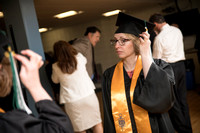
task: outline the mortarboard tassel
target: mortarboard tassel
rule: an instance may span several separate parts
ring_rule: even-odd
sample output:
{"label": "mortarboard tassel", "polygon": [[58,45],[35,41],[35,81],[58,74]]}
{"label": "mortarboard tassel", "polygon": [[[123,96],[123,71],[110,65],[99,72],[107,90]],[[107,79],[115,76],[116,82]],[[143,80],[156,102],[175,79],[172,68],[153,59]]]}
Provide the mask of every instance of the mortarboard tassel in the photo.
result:
{"label": "mortarboard tassel", "polygon": [[147,31],[144,31],[148,33],[148,30],[145,19],[144,21],[145,25],[145,30]]}
{"label": "mortarboard tassel", "polygon": [[13,51],[12,53],[11,48],[12,47],[8,46],[9,57],[11,65],[13,77],[13,87],[14,91],[13,98],[13,107],[19,109],[25,110],[28,114],[31,114],[32,112],[28,107],[25,102],[24,99],[22,92],[21,84],[20,83],[18,73],[17,71],[15,62],[13,56]]}

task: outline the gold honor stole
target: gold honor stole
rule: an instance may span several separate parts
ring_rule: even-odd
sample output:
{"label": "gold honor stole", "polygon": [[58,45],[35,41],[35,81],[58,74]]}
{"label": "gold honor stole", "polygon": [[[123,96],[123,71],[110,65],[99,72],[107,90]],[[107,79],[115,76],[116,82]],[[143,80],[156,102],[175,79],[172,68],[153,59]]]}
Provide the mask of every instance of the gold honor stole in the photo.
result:
{"label": "gold honor stole", "polygon": [[1,107],[0,109],[0,113],[5,113],[5,112]]}
{"label": "gold honor stole", "polygon": [[[127,101],[126,97],[124,80],[123,67],[123,63],[121,60],[116,66],[112,79],[111,88],[111,95],[112,113],[114,121],[115,128],[117,133],[123,133],[121,132],[128,133],[132,133],[132,128],[131,121],[128,109]],[[139,77],[140,72],[142,69],[142,63],[141,56],[138,56],[138,57],[135,68],[132,78],[130,92],[131,101],[132,105],[133,112],[137,130],[138,133],[152,133],[149,119],[148,112],[144,109],[140,107],[133,103],[133,96],[138,77]]]}

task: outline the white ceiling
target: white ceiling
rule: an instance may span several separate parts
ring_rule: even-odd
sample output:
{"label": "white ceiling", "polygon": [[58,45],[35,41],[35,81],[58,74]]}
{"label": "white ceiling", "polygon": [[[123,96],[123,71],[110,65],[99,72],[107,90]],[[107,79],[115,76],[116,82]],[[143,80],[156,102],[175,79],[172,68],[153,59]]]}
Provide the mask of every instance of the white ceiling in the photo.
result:
{"label": "white ceiling", "polygon": [[[127,11],[133,11],[139,9],[143,9],[149,6],[154,6],[152,5],[158,4],[163,5],[175,1],[173,0],[34,0],[37,17],[38,17],[39,27],[55,28],[56,27],[68,26],[76,24],[84,23],[90,21],[91,21],[102,18],[102,13],[118,9]],[[62,19],[57,19],[53,17],[55,15],[63,12],[70,11],[68,10],[84,11],[84,13],[66,18]]]}

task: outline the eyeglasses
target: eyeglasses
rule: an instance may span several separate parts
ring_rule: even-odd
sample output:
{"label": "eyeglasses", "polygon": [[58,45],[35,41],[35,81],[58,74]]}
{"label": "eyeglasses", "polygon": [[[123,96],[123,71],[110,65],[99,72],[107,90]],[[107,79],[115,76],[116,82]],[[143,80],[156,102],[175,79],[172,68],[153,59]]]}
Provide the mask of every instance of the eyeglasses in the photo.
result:
{"label": "eyeglasses", "polygon": [[118,41],[120,46],[124,46],[126,42],[130,41],[132,39],[126,39],[122,38],[118,40],[116,39],[111,39],[110,41],[111,45],[115,46]]}

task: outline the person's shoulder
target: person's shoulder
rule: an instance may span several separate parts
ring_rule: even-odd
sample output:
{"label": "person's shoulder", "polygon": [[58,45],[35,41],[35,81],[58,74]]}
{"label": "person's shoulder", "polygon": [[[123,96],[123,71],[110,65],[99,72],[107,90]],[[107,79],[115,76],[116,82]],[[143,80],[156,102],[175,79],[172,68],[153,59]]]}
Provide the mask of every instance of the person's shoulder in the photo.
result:
{"label": "person's shoulder", "polygon": [[170,25],[170,28],[175,31],[181,33],[182,33],[180,29],[174,26]]}
{"label": "person's shoulder", "polygon": [[116,64],[112,66],[111,66],[105,70],[105,72],[109,71],[114,70],[117,64]]}
{"label": "person's shoulder", "polygon": [[57,66],[58,62],[56,62],[52,64],[52,69],[54,69],[58,68],[58,64]]}
{"label": "person's shoulder", "polygon": [[52,64],[52,66],[56,66],[58,62],[56,62]]}
{"label": "person's shoulder", "polygon": [[163,37],[162,33],[160,33],[155,37],[154,42],[155,43],[159,43],[163,41],[160,41],[164,38]]}
{"label": "person's shoulder", "polygon": [[84,36],[85,37],[81,37],[75,40],[73,44],[74,45],[82,43],[84,44],[88,44],[89,43],[89,39],[88,38]]}
{"label": "person's shoulder", "polygon": [[78,52],[77,55],[74,56],[78,59],[85,59],[85,58],[82,53]]}
{"label": "person's shoulder", "polygon": [[116,64],[108,68],[104,71],[104,76],[109,77],[113,75],[116,65]]}
{"label": "person's shoulder", "polygon": [[78,52],[76,56],[75,54],[76,59],[79,60],[83,60],[87,62],[87,59],[86,58],[82,53]]}
{"label": "person's shoulder", "polygon": [[75,56],[77,58],[85,58],[82,53],[78,52]]}

